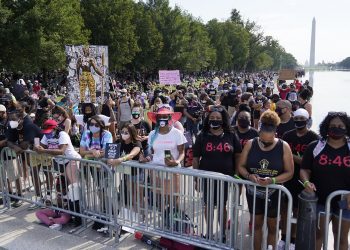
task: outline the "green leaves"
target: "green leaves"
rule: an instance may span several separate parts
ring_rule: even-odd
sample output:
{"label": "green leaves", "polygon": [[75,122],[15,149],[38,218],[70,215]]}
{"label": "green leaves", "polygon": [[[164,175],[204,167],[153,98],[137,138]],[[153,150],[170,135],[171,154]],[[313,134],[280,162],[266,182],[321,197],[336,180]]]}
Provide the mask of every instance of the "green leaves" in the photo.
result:
{"label": "green leaves", "polygon": [[146,1],[120,0],[0,0],[0,67],[15,71],[19,70],[26,72],[46,71],[65,68],[65,62],[64,45],[71,44],[77,45],[84,44],[107,45],[109,49],[109,63],[111,71],[118,71],[125,70],[147,72],[155,72],[161,69],[179,69],[184,72],[192,72],[210,69],[223,70],[246,70],[277,69],[281,67],[294,67],[297,63],[292,55],[287,53],[279,43],[271,37],[265,37],[258,24],[249,20],[245,21],[237,9],[232,10],[230,19],[225,21],[211,20],[206,24],[183,11],[178,7],[170,8],[168,0],[150,0]]}

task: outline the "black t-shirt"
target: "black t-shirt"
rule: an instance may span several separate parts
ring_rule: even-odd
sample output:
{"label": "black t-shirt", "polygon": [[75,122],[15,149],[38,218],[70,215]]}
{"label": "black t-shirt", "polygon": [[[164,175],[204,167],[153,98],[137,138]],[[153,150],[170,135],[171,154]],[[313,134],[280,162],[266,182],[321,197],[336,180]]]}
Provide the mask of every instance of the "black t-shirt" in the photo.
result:
{"label": "black t-shirt", "polygon": [[23,126],[24,127],[20,130],[16,129],[12,129],[8,127],[7,126],[6,135],[8,141],[15,143],[20,143],[23,141],[29,142],[32,146],[34,143],[34,138],[38,137],[41,138],[42,134],[40,128],[32,122],[32,120],[28,115],[24,117]]}
{"label": "black t-shirt", "polygon": [[203,170],[212,171],[218,172],[223,174],[233,176],[235,173],[235,169],[236,165],[235,160],[235,153],[241,153],[242,149],[237,136],[235,133],[224,133],[219,136],[213,135],[210,133],[203,133],[203,132],[199,134],[193,147],[193,157],[196,157],[200,158],[199,169]]}
{"label": "black t-shirt", "polygon": [[286,123],[280,123],[278,127],[277,128],[277,136],[278,138],[282,138],[285,133],[291,130],[295,129],[295,124],[293,118],[289,118],[291,119]]}
{"label": "black t-shirt", "polygon": [[236,127],[235,125],[234,129],[240,141],[241,147],[243,148],[246,143],[250,140],[254,138],[259,136],[258,132],[255,128],[251,127],[250,128],[247,132],[243,133],[239,132],[237,125]]}
{"label": "black t-shirt", "polygon": [[[300,137],[297,134],[297,133],[296,129],[289,131],[284,134],[283,139],[285,141],[288,143],[291,149],[293,155],[298,155],[296,156],[302,157],[308,145],[312,142],[319,139],[319,136],[314,132],[310,130],[304,135]],[[300,174],[300,165],[294,162],[294,174],[293,179],[285,183],[285,186],[289,189],[293,189],[293,191],[300,193],[303,189],[303,188],[298,182]]]}
{"label": "black t-shirt", "polygon": [[[143,120],[141,120],[138,124],[134,124],[135,127],[139,136],[146,136],[150,133],[151,129],[150,125],[146,122]],[[145,141],[141,142],[142,146],[142,150],[143,148],[144,150],[148,147],[148,143],[146,139]]]}
{"label": "black t-shirt", "polygon": [[[142,149],[142,146],[140,141],[137,141],[134,143],[125,144],[124,142],[121,142],[120,154],[123,155],[129,154],[133,149],[135,147],[140,147],[138,148]],[[132,172],[131,175],[133,175],[133,176],[137,174],[137,170],[136,168],[132,168]],[[139,154],[132,158],[132,160],[138,161],[139,159],[139,155],[141,154]]]}
{"label": "black t-shirt", "polygon": [[[318,141],[316,141],[309,144],[304,154],[301,166],[301,169],[307,169],[311,171],[310,182],[314,183],[316,187],[316,193],[318,197],[318,203],[324,205],[326,201],[328,195],[335,191],[340,190],[350,190],[350,151],[347,144],[337,149],[334,148],[327,144],[319,154],[315,158],[313,155],[313,151],[317,145]],[[332,208],[338,208],[337,203],[338,199],[334,199],[334,202],[332,202]]]}
{"label": "black t-shirt", "polygon": [[228,106],[233,107],[235,107],[238,103],[238,101],[239,103],[238,98],[235,91],[232,90],[228,92],[227,95]]}

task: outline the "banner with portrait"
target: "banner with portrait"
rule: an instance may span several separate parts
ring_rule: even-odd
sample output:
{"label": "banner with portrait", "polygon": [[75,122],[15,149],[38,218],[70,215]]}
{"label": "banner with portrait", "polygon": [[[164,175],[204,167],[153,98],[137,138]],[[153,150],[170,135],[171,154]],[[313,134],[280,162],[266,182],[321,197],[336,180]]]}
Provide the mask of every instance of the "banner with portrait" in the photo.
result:
{"label": "banner with portrait", "polygon": [[108,46],[84,45],[75,46],[73,45],[65,45],[65,51],[67,59],[68,71],[68,75],[67,79],[68,83],[68,92],[69,100],[75,104],[82,103],[93,103],[102,104],[107,97],[107,94],[109,90],[108,63]]}

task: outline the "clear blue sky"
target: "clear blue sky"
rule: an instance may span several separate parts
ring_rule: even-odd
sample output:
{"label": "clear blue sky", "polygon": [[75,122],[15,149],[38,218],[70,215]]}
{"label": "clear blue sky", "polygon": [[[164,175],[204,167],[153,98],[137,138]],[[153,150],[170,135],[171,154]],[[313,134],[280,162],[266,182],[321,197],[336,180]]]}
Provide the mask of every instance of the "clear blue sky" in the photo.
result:
{"label": "clear blue sky", "polygon": [[312,18],[316,17],[316,62],[332,62],[336,62],[344,59],[350,56],[350,0],[335,0],[331,1],[321,0],[169,0],[171,6],[177,5],[194,16],[200,18],[205,22],[215,18],[219,20],[224,20],[228,18],[232,9],[237,8],[245,20],[248,19],[255,21],[262,27],[265,35],[270,35],[277,39],[284,48],[295,56],[300,64],[304,64],[306,60],[309,60]]}

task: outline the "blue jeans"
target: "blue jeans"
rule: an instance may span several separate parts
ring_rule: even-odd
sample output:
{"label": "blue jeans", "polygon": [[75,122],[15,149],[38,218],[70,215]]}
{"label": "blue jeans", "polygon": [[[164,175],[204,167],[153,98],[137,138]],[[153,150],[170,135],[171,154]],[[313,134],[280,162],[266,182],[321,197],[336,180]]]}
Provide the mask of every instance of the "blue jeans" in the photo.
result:
{"label": "blue jeans", "polygon": [[[344,209],[342,212],[342,220],[350,221],[350,210]],[[334,216],[339,219],[340,209],[333,209],[331,206],[330,212],[330,216]],[[321,212],[325,213],[326,208],[325,205],[319,204],[317,204],[317,215]]]}

